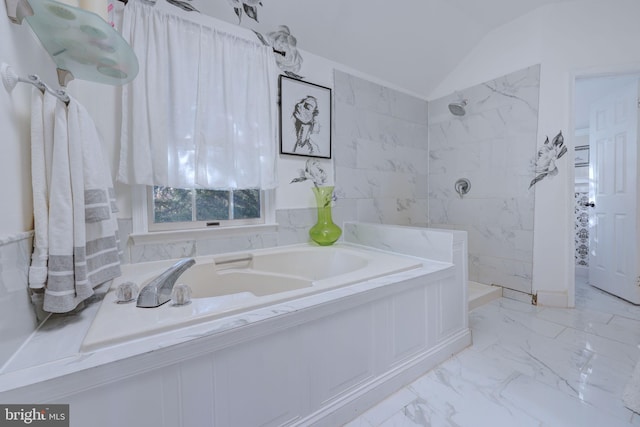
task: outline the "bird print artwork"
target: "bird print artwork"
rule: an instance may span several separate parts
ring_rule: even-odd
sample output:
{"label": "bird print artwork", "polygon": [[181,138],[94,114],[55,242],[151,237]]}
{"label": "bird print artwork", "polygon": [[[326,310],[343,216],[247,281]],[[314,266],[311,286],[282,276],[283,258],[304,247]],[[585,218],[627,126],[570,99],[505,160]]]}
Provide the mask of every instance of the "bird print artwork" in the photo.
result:
{"label": "bird print artwork", "polygon": [[561,131],[550,142],[548,136],[543,145],[539,150],[535,161],[534,170],[537,176],[530,182],[529,189],[538,182],[548,176],[552,177],[558,174],[558,169],[556,163],[557,160],[567,153],[567,148],[564,144],[564,138]]}

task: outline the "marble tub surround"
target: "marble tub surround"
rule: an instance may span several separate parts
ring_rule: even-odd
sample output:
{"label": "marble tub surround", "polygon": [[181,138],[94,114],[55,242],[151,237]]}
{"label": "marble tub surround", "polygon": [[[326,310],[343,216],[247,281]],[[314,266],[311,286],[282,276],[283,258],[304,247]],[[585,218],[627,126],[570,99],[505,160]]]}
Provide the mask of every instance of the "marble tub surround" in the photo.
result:
{"label": "marble tub surround", "polygon": [[500,298],[470,312],[469,319],[474,339],[473,345],[349,423],[347,427],[448,426],[473,427],[483,425],[499,427],[526,426],[640,426],[640,416],[624,407],[622,395],[640,357],[640,308],[590,286],[584,280],[576,283],[576,309],[543,308],[504,298]]}
{"label": "marble tub surround", "polygon": [[[465,233],[455,232],[449,241],[450,249],[434,251],[452,262],[397,255],[419,261],[419,267],[255,309],[89,351],[81,350],[83,338],[89,329],[99,304],[90,305],[77,316],[60,316],[42,326],[0,372],[0,401],[7,403],[30,401],[70,403],[75,422],[103,426],[133,422],[139,425],[186,425],[260,425],[269,420],[296,425],[340,425],[415,378],[470,344],[471,338],[467,323],[465,287],[460,278],[466,275],[466,264],[456,264],[467,256],[456,252],[466,246]],[[103,408],[105,399],[121,410],[111,414],[109,419],[95,420],[95,413]],[[384,244],[386,236],[394,236],[399,230],[392,225],[387,232],[378,232],[379,239]],[[359,224],[350,222],[351,238],[358,235]],[[389,227],[375,224],[361,224],[367,229]],[[363,249],[363,241],[343,243]],[[370,250],[386,255],[385,251],[369,246]],[[156,411],[158,402],[164,402],[162,411]],[[245,411],[247,402],[253,402],[251,411]],[[41,349],[46,347],[56,349],[48,354]],[[435,230],[437,237],[447,232]],[[140,404],[127,405],[132,399]]]}
{"label": "marble tub surround", "polygon": [[376,224],[360,223],[344,223],[344,233],[346,242],[372,247],[394,253],[401,254],[448,263],[452,263],[455,267],[456,280],[465,285],[461,287],[459,296],[465,303],[468,299],[468,251],[467,232],[458,230],[431,229],[420,227],[389,225],[381,226]]}
{"label": "marble tub surround", "polygon": [[[309,228],[316,222],[317,216],[316,208],[300,208],[298,209],[278,209],[275,213],[275,223],[269,229],[258,232],[238,233],[234,235],[226,235],[175,240],[160,242],[137,243],[133,240],[128,238],[132,231],[131,219],[119,219],[119,226],[123,233],[123,263],[136,263],[156,261],[187,257],[212,255],[238,251],[260,249],[304,243],[309,242]],[[343,222],[356,220],[356,209],[354,200],[339,199],[333,209],[334,222],[339,225]]]}
{"label": "marble tub surround", "polygon": [[[464,230],[468,232],[469,252],[469,279],[485,284],[494,284],[527,293],[532,291],[534,189],[527,189],[534,175],[530,161],[536,156],[540,67],[536,65],[429,102],[429,227]],[[465,116],[455,116],[449,112],[448,103],[467,100]],[[467,178],[471,184],[470,192],[461,198],[454,188],[454,183],[461,178]]]}
{"label": "marble tub surround", "polygon": [[[389,225],[382,227],[373,223],[345,223],[345,241],[352,243],[373,247],[391,252],[414,256],[444,262],[454,262],[454,254],[451,249],[455,243],[466,243],[466,231],[430,229],[419,227]],[[460,264],[464,266],[464,260],[460,260]]]}

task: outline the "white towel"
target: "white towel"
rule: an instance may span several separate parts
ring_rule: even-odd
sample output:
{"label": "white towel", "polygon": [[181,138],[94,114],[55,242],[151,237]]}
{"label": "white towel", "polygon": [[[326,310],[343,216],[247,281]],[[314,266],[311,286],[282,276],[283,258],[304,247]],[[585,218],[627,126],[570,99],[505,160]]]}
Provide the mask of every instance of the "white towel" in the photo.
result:
{"label": "white towel", "polygon": [[[77,181],[83,179],[83,186],[78,187],[79,191],[78,199],[81,203],[74,203],[74,208],[78,209],[74,216],[83,218],[82,224],[74,224],[76,231],[75,237],[76,265],[76,288],[81,280],[79,276],[83,276],[90,289],[120,275],[119,240],[116,216],[115,195],[109,164],[104,157],[102,149],[103,145],[92,119],[84,107],[72,99],[69,105],[69,141],[77,145],[73,152],[82,156],[71,156],[71,170],[78,172]],[[85,263],[80,262],[82,257],[86,259]],[[72,174],[72,184],[76,181]]]}
{"label": "white towel", "polygon": [[39,89],[33,87],[32,96],[31,125],[31,156],[32,184],[34,211],[34,248],[31,265],[29,271],[29,286],[34,289],[40,289],[45,286],[47,278],[49,207],[49,189],[53,144],[53,122],[57,98],[47,93],[43,94]]}
{"label": "white towel", "polygon": [[[120,275],[119,242],[116,218],[114,214],[114,199],[113,186],[108,164],[104,159],[99,135],[89,114],[77,101],[71,99],[68,107],[56,100],[54,114],[43,107],[43,120],[39,120],[37,113],[33,113],[32,134],[36,136],[36,164],[40,162],[40,157],[45,157],[45,167],[34,171],[34,188],[38,188],[38,205],[42,204],[42,182],[48,183],[48,193],[45,197],[48,201],[48,216],[36,218],[35,241],[43,244],[34,248],[32,259],[33,287],[37,287],[36,282],[41,271],[43,259],[46,263],[47,275],[43,309],[50,312],[67,312],[72,310],[81,302],[93,294],[93,288]],[[53,143],[51,152],[50,168],[46,167],[47,150],[44,142],[40,150],[38,126],[47,122],[47,117],[53,117],[53,129],[43,125],[43,140],[47,139],[47,132],[51,132]],[[42,215],[43,208],[34,209],[34,215]],[[47,105],[48,94],[45,94],[43,105]],[[39,235],[45,230],[49,231],[46,237]],[[49,248],[47,255],[43,254],[45,247]],[[34,190],[34,208],[36,205],[36,194]],[[38,100],[34,98],[34,106],[38,106]]]}

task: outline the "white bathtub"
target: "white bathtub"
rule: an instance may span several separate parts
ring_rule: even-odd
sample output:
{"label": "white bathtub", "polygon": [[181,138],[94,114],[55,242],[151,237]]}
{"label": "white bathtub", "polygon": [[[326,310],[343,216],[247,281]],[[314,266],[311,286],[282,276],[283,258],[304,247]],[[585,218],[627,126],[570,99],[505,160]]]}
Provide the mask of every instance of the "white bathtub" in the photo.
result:
{"label": "white bathtub", "polygon": [[[467,266],[466,232],[374,224],[344,223],[345,244],[321,249],[302,245],[252,252],[252,262],[238,260],[248,254],[200,257],[178,282],[192,281],[197,298],[188,306],[144,309],[131,304],[116,304],[113,289],[100,304],[89,305],[75,316],[54,316],[38,329],[0,372],[0,401],[7,403],[36,402],[61,402],[70,404],[74,425],[109,427],[116,425],[211,425],[222,427],[265,425],[339,426],[471,344],[466,298]],[[124,275],[111,288],[128,279],[142,284],[174,264],[175,260],[124,266]],[[116,410],[103,417],[94,416],[104,412],[105,404]],[[247,282],[239,278],[247,275],[261,280]]]}
{"label": "white bathtub", "polygon": [[115,281],[106,296],[82,344],[82,351],[89,351],[137,338],[258,308],[399,272],[422,267],[422,261],[416,258],[396,255],[355,246],[341,245],[322,247],[302,245],[215,256],[196,257],[196,264],[181,275],[177,282],[189,285],[192,289],[193,303],[182,306],[175,306],[170,303],[154,308],[138,308],[135,303],[116,304],[115,290],[119,284],[129,281],[136,283],[141,288],[173,264],[175,260],[127,265],[123,266],[123,275]]}

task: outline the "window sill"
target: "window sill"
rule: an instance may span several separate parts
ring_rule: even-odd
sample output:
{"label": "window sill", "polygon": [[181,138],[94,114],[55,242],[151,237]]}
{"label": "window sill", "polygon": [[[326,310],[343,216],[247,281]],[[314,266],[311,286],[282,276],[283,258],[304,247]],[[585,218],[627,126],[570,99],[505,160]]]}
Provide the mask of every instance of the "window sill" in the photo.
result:
{"label": "window sill", "polygon": [[170,231],[162,231],[132,234],[129,236],[134,245],[155,244],[189,240],[203,240],[221,237],[234,236],[277,231],[279,225],[274,223],[272,224],[262,224],[238,226],[217,227],[213,228]]}

